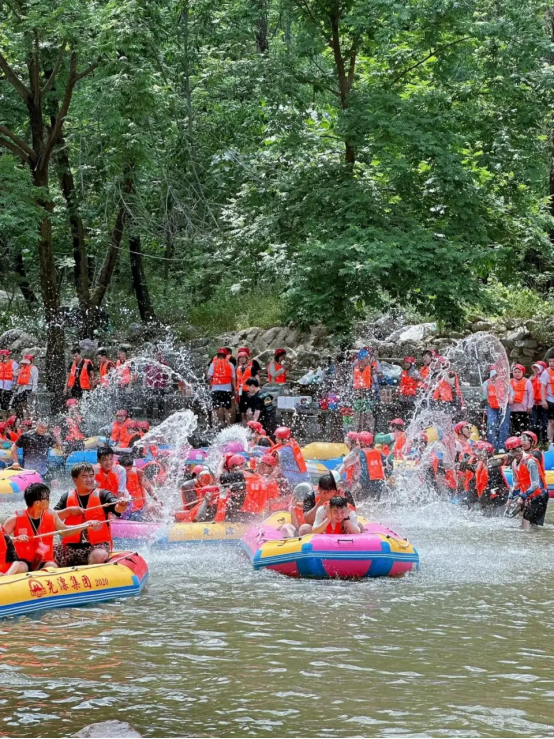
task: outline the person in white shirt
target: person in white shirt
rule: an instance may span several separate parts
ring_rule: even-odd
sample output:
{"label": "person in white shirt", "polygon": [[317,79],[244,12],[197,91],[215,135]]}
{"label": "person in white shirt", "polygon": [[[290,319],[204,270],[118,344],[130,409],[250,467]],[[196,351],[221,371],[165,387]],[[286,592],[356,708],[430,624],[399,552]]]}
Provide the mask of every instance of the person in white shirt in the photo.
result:
{"label": "person in white shirt", "polygon": [[25,355],[21,360],[17,371],[13,389],[13,395],[11,403],[17,416],[22,419],[29,418],[29,402],[37,394],[38,388],[39,373],[38,369],[33,363],[33,355]]}

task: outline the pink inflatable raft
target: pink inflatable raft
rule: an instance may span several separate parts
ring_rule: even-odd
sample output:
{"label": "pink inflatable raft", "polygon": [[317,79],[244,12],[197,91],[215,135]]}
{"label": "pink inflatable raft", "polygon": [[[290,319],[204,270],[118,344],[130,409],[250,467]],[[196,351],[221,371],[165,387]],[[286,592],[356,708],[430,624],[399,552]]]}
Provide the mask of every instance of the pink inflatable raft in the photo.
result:
{"label": "pink inflatable raft", "polygon": [[365,523],[364,532],[358,535],[340,535],[312,534],[291,539],[283,539],[277,530],[265,524],[251,527],[241,541],[241,546],[249,556],[255,570],[270,569],[285,575],[296,577],[353,579],[380,577],[399,577],[410,571],[419,569],[419,556],[416,549],[406,540],[379,524],[365,521],[359,517],[358,521]]}

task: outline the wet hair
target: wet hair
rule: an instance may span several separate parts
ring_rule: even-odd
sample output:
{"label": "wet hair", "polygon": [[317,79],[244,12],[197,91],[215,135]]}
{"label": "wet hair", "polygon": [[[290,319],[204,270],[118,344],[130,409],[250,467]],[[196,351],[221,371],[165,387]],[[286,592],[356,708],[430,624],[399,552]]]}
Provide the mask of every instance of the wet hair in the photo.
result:
{"label": "wet hair", "polygon": [[45,499],[49,499],[50,495],[50,489],[45,483],[39,482],[41,483],[33,483],[28,486],[24,492],[24,500],[27,507],[31,507],[34,503]]}
{"label": "wet hair", "polygon": [[133,457],[130,455],[126,454],[119,457],[119,464],[124,467],[132,467],[134,463]]}
{"label": "wet hair", "polygon": [[330,473],[326,473],[320,477],[318,482],[318,486],[321,490],[328,491],[337,490],[337,486],[336,482],[334,478]]}
{"label": "wet hair", "polygon": [[78,346],[72,347],[71,354],[77,354],[75,353],[81,354],[81,348]]}
{"label": "wet hair", "polygon": [[79,475],[83,472],[89,472],[93,473],[95,472],[94,468],[92,464],[85,462],[74,465],[71,471],[71,476],[73,480],[77,479]]}
{"label": "wet hair", "polygon": [[255,378],[251,378],[247,380],[245,384],[250,387],[259,387],[259,381]]}
{"label": "wet hair", "polygon": [[272,446],[271,440],[265,437],[263,437],[258,440],[257,445],[258,446],[271,448]]}
{"label": "wet hair", "polygon": [[329,502],[329,506],[333,508],[342,508],[347,507],[348,503],[348,502],[345,497],[339,496],[334,496]]}
{"label": "wet hair", "polygon": [[123,353],[128,354],[128,349],[122,346],[118,347],[118,352],[122,352]]}
{"label": "wet hair", "polygon": [[106,349],[98,349],[97,354],[99,356],[107,357],[108,355],[108,353]]}
{"label": "wet hair", "polygon": [[429,349],[426,349],[422,354],[422,356],[424,356],[428,355],[432,357],[433,355],[433,351]]}
{"label": "wet hair", "polygon": [[97,453],[97,457],[99,461],[103,458],[114,455],[114,453],[113,448],[105,446],[107,447],[102,447],[98,449]]}

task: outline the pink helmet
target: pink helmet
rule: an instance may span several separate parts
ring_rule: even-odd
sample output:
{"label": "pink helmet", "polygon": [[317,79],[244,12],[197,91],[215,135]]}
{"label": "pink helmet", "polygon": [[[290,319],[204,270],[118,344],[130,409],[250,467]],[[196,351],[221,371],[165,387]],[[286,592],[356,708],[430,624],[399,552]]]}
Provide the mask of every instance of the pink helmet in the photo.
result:
{"label": "pink helmet", "polygon": [[245,451],[242,442],[236,441],[231,441],[226,443],[224,447],[225,452],[236,454],[239,454]]}
{"label": "pink helmet", "polygon": [[237,466],[241,466],[246,464],[246,458],[239,454],[233,454],[229,459],[227,463],[228,468],[230,469]]}
{"label": "pink helmet", "polygon": [[281,426],[276,429],[275,434],[274,434],[276,439],[290,439],[291,435],[291,431],[289,427]]}
{"label": "pink helmet", "polygon": [[360,441],[364,444],[372,446],[374,440],[374,436],[371,432],[365,431],[363,431],[359,433],[358,437]]}

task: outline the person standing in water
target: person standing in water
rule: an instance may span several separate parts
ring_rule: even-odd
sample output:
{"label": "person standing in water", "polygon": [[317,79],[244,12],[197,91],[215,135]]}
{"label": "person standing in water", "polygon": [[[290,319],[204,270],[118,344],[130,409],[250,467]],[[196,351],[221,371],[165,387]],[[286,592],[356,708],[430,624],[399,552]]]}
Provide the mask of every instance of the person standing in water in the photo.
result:
{"label": "person standing in water", "polygon": [[[496,451],[502,452],[509,434],[510,422],[510,411],[509,407],[506,403],[505,391],[499,379],[498,373],[494,366],[490,366],[489,377],[482,385],[482,400],[486,409],[487,419],[486,425],[487,429],[487,441],[493,445]],[[511,396],[511,387],[508,394]]]}
{"label": "person standing in water", "polygon": [[513,459],[512,465],[513,481],[513,486],[510,498],[515,498],[518,509],[522,510],[522,528],[529,529],[531,525],[544,526],[545,517],[548,503],[548,491],[544,489],[544,484],[541,477],[539,464],[536,458],[523,452],[521,437],[510,437],[506,442],[506,448]]}
{"label": "person standing in water", "polygon": [[547,437],[551,448],[554,442],[554,355],[548,358],[548,366],[543,372],[540,379],[541,385],[541,404],[546,413],[548,422],[547,429]]}
{"label": "person standing in water", "polygon": [[547,437],[547,427],[548,421],[546,412],[542,405],[542,396],[541,375],[547,367],[546,363],[542,361],[537,361],[532,366],[533,375],[530,380],[533,388],[533,397],[534,403],[531,415],[531,428],[542,442],[546,441]]}

